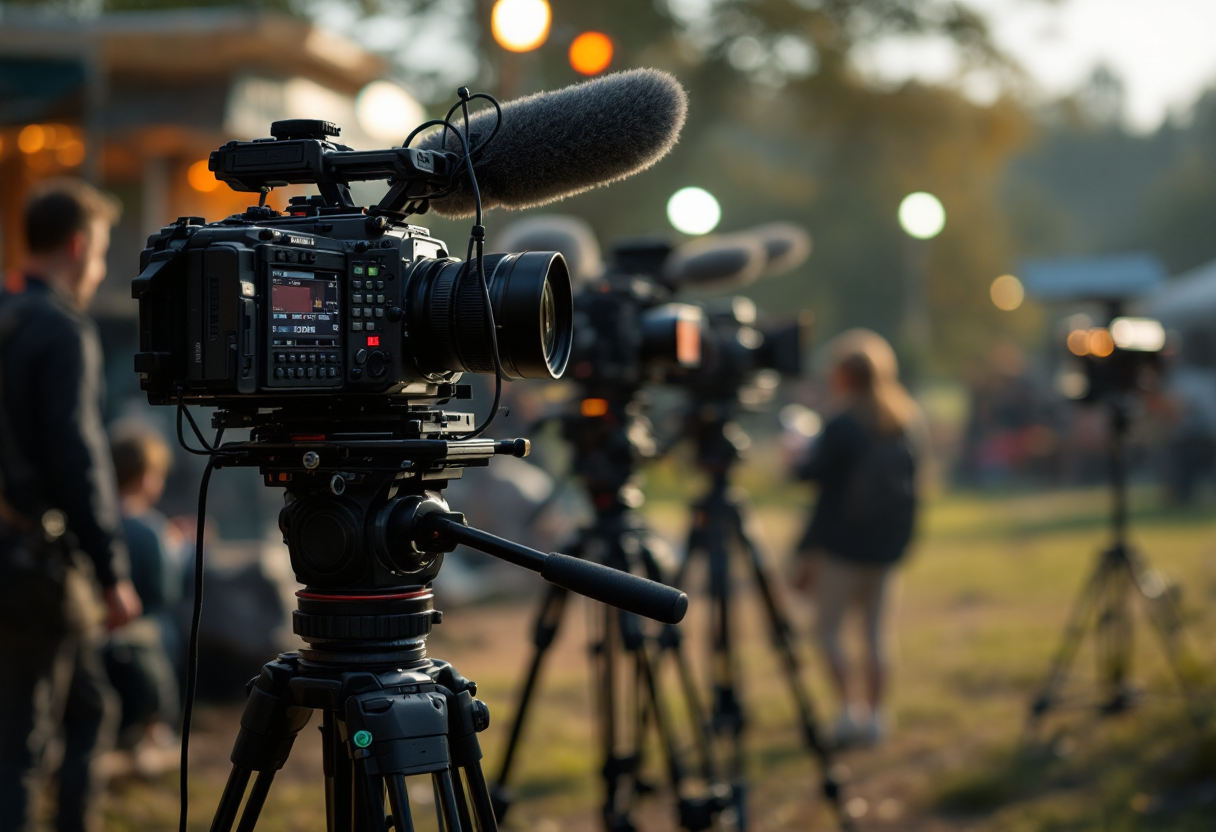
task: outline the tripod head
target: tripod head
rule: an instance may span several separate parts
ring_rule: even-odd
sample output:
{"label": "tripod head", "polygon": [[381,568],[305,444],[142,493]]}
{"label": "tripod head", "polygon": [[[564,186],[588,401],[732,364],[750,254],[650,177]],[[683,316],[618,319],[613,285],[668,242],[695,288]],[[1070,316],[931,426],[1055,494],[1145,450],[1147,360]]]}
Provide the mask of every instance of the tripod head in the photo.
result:
{"label": "tripod head", "polygon": [[284,416],[279,412],[217,410],[213,423],[220,428],[252,428],[250,440],[223,444],[214,450],[214,467],[257,467],[268,486],[284,487],[287,501],[278,519],[297,579],[305,585],[294,620],[294,631],[310,644],[302,659],[346,664],[398,662],[422,657],[425,638],[438,614],[432,607],[432,583],[439,574],[445,554],[461,544],[539,573],[546,581],[628,611],[664,622],[679,622],[687,608],[687,597],[678,590],[597,564],[554,553],[546,554],[467,526],[464,516],[450,508],[441,492],[468,467],[486,466],[495,455],[527,456],[528,440],[461,439],[472,427],[472,415],[422,407],[384,408],[374,411]]}

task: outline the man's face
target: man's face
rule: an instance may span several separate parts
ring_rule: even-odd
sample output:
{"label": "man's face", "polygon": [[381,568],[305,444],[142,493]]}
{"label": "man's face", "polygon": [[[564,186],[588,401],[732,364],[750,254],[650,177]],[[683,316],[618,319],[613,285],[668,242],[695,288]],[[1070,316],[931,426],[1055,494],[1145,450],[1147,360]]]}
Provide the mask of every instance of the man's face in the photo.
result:
{"label": "man's face", "polygon": [[92,221],[90,228],[85,234],[79,256],[80,272],[78,287],[78,298],[82,307],[88,306],[107,273],[106,257],[110,242],[110,226],[103,218]]}

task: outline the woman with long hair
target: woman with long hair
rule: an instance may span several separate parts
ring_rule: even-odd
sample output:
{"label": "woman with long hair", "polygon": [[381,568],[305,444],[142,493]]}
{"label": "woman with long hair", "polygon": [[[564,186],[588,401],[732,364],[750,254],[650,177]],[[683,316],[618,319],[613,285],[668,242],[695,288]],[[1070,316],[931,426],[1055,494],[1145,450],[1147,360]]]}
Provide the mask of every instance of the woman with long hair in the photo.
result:
{"label": "woman with long hair", "polygon": [[[839,335],[830,346],[831,366],[830,380],[835,415],[829,420],[797,473],[820,487],[818,499],[798,551],[794,583],[813,597],[816,607],[817,637],[842,705],[833,731],[838,745],[878,742],[886,731],[882,705],[887,676],[884,616],[892,569],[901,560],[911,539],[917,503],[915,437],[920,427],[920,410],[899,380],[897,359],[888,341],[870,330],[854,329]],[[850,674],[840,637],[846,612],[859,611],[865,636],[864,698],[850,698]]]}

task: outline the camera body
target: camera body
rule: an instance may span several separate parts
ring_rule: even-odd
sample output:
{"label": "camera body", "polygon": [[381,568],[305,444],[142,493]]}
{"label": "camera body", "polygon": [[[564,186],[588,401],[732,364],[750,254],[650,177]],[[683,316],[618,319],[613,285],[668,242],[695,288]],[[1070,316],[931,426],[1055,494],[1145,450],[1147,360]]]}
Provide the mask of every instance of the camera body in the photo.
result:
{"label": "camera body", "polygon": [[[404,148],[357,152],[325,140],[338,129],[323,122],[278,122],[271,126],[275,139],[230,143],[211,155],[211,169],[241,191],[302,182],[316,183],[321,194],[293,197],[283,215],[261,205],[216,223],[186,216],[149,237],[131,293],[139,301],[140,345],[134,364],[151,404],[201,403],[224,408],[275,407],[322,398],[400,400],[448,398],[462,372],[493,373],[496,343],[504,378],[558,378],[565,369],[572,335],[572,292],[566,263],[556,251],[484,255],[477,264],[453,259],[446,244],[406,220],[405,208],[421,209],[447,156]],[[347,181],[377,178],[394,182],[382,203],[366,210],[350,202]]]}
{"label": "camera body", "polygon": [[[448,256],[446,245],[418,226],[355,213],[325,214],[317,204],[299,200],[288,217],[272,217],[260,210],[207,226],[199,218],[185,217],[150,238],[131,292],[140,303],[140,348],[135,365],[151,403],[203,402],[219,406],[276,402],[312,396],[444,397],[462,372],[494,372],[480,283],[472,270]],[[570,282],[560,253],[529,252],[485,256],[486,275],[499,332],[499,347],[506,378],[548,377],[561,373],[569,350]],[[546,318],[553,338],[547,344],[535,338]]]}
{"label": "camera body", "polygon": [[705,302],[707,324],[703,338],[703,358],[698,368],[672,372],[669,380],[688,389],[695,400],[703,402],[738,402],[746,406],[759,406],[770,399],[781,377],[793,377],[801,374],[803,367],[803,353],[809,338],[811,322],[808,312],[793,320],[762,325],[758,324],[755,304],[744,296],[735,296]]}
{"label": "camera body", "polygon": [[1147,318],[1136,318],[1119,315],[1116,307],[1106,327],[1074,327],[1065,339],[1068,351],[1080,367],[1063,374],[1057,382],[1066,396],[1083,403],[1095,403],[1116,400],[1131,394],[1157,389],[1163,371],[1167,340],[1166,332],[1158,321]]}

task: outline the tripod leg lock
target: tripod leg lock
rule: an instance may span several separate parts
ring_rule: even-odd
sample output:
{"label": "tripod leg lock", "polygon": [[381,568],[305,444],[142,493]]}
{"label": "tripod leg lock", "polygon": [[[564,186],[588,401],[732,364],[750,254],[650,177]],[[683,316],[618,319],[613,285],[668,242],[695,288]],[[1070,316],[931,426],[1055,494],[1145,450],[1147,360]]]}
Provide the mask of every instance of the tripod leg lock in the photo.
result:
{"label": "tripod leg lock", "polygon": [[296,705],[289,683],[298,673],[294,655],[286,654],[264,666],[261,674],[250,687],[245,708],[240,722],[241,726],[230,759],[235,766],[254,771],[277,771],[284,765],[297,735],[310,719],[312,709]]}
{"label": "tripod leg lock", "polygon": [[432,685],[419,685],[416,693],[369,692],[350,697],[346,703],[347,746],[352,757],[367,776],[409,775],[443,771],[449,768],[450,758],[448,739],[448,706],[445,696]]}

